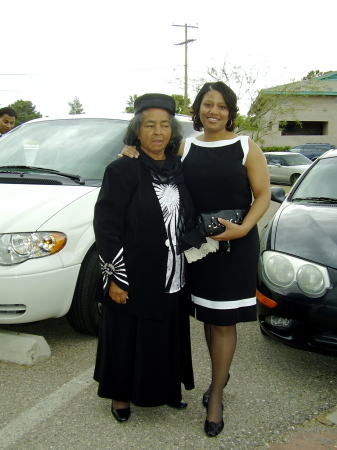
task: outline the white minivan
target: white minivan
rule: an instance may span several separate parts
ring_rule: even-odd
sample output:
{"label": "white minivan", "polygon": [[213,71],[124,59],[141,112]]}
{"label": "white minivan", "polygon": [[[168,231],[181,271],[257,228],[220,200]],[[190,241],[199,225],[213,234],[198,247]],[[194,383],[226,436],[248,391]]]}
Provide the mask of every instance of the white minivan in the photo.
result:
{"label": "white minivan", "polygon": [[[96,336],[99,322],[99,304],[96,300],[100,287],[100,273],[92,223],[94,209],[105,167],[115,159],[123,146],[123,139],[131,114],[123,113],[112,117],[89,117],[85,115],[70,115],[64,118],[47,118],[32,120],[21,125],[0,139],[0,324],[17,324],[59,317],[66,315],[70,324],[76,331]],[[195,135],[190,117],[176,116],[182,123],[185,137]]]}

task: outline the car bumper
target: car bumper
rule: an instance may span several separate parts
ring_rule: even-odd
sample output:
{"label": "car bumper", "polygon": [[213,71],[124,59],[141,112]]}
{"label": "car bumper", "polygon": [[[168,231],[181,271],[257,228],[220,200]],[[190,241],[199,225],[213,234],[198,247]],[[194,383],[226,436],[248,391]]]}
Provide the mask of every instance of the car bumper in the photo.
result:
{"label": "car bumper", "polygon": [[[257,293],[257,317],[262,333],[287,345],[306,350],[337,356],[337,305],[326,305],[323,300],[310,303],[298,301],[294,298],[285,297],[278,294],[272,293],[260,282]],[[268,307],[261,303],[261,294],[265,297],[275,302],[277,306],[273,307]]]}
{"label": "car bumper", "polygon": [[15,324],[31,322],[52,318],[60,317],[66,314],[70,308],[80,267],[79,264],[64,268],[58,255],[54,255],[49,257],[28,261],[22,264],[14,266],[0,266],[0,324]]}

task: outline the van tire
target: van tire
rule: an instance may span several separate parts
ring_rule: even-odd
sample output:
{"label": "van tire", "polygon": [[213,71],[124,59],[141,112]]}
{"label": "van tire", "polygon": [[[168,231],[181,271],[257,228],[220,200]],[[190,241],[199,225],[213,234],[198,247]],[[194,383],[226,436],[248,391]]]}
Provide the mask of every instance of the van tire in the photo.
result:
{"label": "van tire", "polygon": [[70,309],[67,314],[67,318],[70,325],[75,331],[88,335],[97,336],[100,316],[100,304],[97,300],[102,289],[102,285],[98,254],[95,245],[90,248],[82,263]]}

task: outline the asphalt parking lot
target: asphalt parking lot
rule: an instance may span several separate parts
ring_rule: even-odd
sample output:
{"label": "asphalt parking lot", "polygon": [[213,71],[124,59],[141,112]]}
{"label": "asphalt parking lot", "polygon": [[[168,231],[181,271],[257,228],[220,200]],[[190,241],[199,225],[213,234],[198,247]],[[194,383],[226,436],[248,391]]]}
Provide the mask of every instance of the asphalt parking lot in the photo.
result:
{"label": "asphalt parking lot", "polygon": [[[92,379],[96,348],[96,338],[77,334],[70,327],[64,317],[32,324],[0,327],[8,330],[45,336],[53,354],[48,359],[34,366],[23,366],[0,361],[0,448],[13,450],[66,449],[192,449],[214,448],[235,449],[281,449],[286,441],[301,433],[320,433],[331,438],[331,447],[310,447],[311,441],[306,446],[290,448],[337,448],[337,427],[325,417],[337,407],[336,368],[336,358],[297,350],[267,339],[261,335],[257,323],[238,324],[238,346],[231,370],[231,378],[224,395],[225,412],[225,428],[219,436],[213,439],[206,437],[203,431],[205,412],[201,402],[202,393],[208,385],[210,373],[209,360],[203,336],[202,324],[191,319],[192,347],[196,386],[194,390],[185,392],[183,398],[189,405],[186,410],[178,411],[165,406],[154,408],[142,408],[132,407],[132,416],[126,424],[118,424],[112,417],[110,411],[110,401],[96,397],[97,385]],[[274,203],[262,221],[267,221],[277,207]]]}

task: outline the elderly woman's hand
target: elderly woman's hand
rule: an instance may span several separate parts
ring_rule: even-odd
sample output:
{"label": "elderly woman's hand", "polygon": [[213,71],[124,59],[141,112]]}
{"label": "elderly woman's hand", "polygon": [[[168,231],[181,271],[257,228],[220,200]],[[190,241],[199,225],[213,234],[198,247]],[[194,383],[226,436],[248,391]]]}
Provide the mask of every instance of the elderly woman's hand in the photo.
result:
{"label": "elderly woman's hand", "polygon": [[126,304],[126,300],[128,299],[128,292],[123,290],[117,286],[114,282],[111,282],[109,288],[109,295],[112,300],[118,303],[122,304]]}
{"label": "elderly woman's hand", "polygon": [[119,159],[120,158],[124,156],[127,156],[131,158],[138,158],[139,154],[139,153],[134,146],[132,146],[126,145],[128,146],[124,146],[120,154],[118,154]]}

